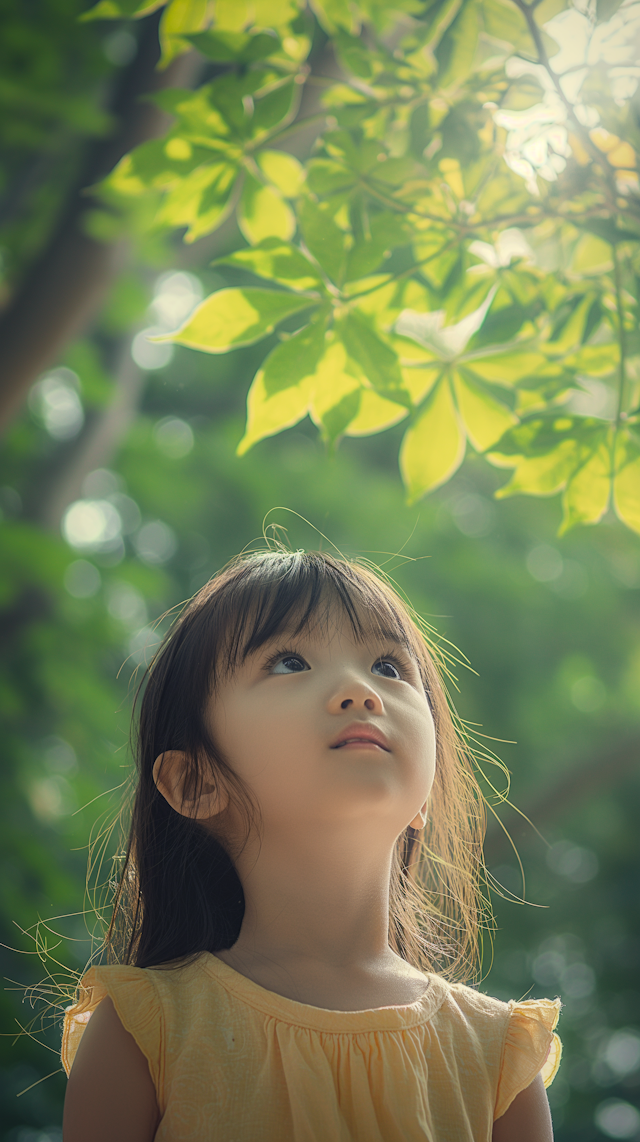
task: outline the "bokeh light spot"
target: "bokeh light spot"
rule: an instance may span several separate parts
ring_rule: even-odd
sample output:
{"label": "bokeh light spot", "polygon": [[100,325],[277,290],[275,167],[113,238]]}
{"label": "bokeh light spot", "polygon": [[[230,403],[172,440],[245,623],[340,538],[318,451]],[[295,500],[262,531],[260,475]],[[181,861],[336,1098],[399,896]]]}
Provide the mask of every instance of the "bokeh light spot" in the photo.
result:
{"label": "bokeh light spot", "polygon": [[69,595],[75,598],[87,598],[95,596],[99,591],[101,584],[101,577],[97,568],[87,560],[76,560],[67,566],[64,576],[64,586]]}
{"label": "bokeh light spot", "polygon": [[184,420],[174,417],[166,417],[159,421],[154,428],[154,439],[160,451],[170,459],[181,459],[192,451],[194,444],[194,434],[189,424]]}

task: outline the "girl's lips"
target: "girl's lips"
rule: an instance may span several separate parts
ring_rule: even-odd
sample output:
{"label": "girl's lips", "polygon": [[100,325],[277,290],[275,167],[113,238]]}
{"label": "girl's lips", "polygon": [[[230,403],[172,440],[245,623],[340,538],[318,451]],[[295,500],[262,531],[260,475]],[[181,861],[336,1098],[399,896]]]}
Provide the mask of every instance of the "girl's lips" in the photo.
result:
{"label": "girl's lips", "polygon": [[360,749],[364,748],[369,749],[373,749],[381,751],[388,752],[384,747],[370,739],[350,739],[343,743],[340,743],[336,746],[331,748],[340,749],[352,749],[356,748]]}
{"label": "girl's lips", "polygon": [[389,753],[389,747],[386,739],[382,733],[375,727],[356,723],[345,728],[331,745],[331,749],[346,748],[378,748]]}

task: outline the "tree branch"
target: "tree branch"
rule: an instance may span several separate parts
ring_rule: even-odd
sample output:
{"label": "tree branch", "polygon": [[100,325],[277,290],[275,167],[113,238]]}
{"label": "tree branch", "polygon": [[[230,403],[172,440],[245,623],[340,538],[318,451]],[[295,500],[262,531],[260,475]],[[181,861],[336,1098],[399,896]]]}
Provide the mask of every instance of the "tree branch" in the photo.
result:
{"label": "tree branch", "polygon": [[[583,763],[569,767],[541,793],[517,807],[536,829],[546,829],[551,822],[573,810],[588,798],[605,792],[624,780],[628,774],[637,769],[640,758],[640,737],[634,735],[622,740],[613,750],[606,749],[593,755]],[[485,846],[485,857],[489,867],[504,858],[511,850],[508,840],[503,831],[497,826],[489,832]],[[518,835],[525,836],[524,830],[529,828],[523,818],[519,816]]]}

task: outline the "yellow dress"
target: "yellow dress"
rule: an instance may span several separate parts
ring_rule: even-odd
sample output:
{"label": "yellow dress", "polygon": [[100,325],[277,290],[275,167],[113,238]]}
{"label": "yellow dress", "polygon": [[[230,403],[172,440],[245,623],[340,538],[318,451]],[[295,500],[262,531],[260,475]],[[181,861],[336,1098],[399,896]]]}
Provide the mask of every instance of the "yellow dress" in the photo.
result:
{"label": "yellow dress", "polygon": [[120,1019],[147,1058],[162,1117],[155,1138],[159,1142],[489,1142],[493,1121],[504,1113],[515,1096],[541,1072],[547,1086],[558,1069],[561,1047],[555,1031],[561,1001],[539,1000],[504,1003],[463,985],[450,985],[435,975],[428,975],[428,988],[419,1000],[409,1005],[352,1012],[327,1010],[289,1000],[260,987],[211,954],[204,953],[187,965],[146,969],[118,966],[91,969],[82,980],[80,1001],[66,1011],[61,1058],[68,1074],[89,1015],[101,999],[110,995]]}

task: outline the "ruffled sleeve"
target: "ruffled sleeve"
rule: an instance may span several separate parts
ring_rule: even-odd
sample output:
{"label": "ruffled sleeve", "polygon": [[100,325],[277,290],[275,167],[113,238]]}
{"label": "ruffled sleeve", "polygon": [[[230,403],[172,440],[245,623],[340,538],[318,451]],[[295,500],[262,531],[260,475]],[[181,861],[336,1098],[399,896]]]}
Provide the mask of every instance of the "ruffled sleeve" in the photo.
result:
{"label": "ruffled sleeve", "polygon": [[164,1053],[162,1049],[164,1034],[162,1009],[150,973],[143,969],[123,966],[90,968],[80,983],[77,1002],[66,1010],[63,1027],[61,1058],[65,1070],[68,1075],[85,1028],[94,1010],[104,997],[110,997],[122,1024],[133,1037],[148,1061],[152,1080],[158,1093],[164,1088]]}
{"label": "ruffled sleeve", "polygon": [[510,1003],[511,1010],[504,1041],[500,1073],[494,1115],[494,1119],[501,1117],[506,1111],[517,1094],[529,1086],[539,1072],[542,1076],[546,1088],[550,1085],[559,1067],[562,1049],[561,1042],[554,1030],[560,1014],[561,1001],[544,999]]}

